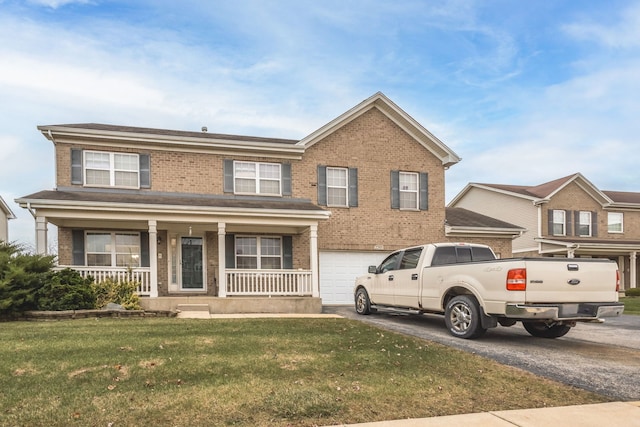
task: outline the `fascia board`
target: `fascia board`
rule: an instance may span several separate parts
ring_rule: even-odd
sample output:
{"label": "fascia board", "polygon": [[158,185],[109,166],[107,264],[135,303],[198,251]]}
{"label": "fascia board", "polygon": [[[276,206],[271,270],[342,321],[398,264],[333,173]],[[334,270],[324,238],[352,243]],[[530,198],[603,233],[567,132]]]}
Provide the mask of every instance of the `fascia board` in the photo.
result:
{"label": "fascia board", "polygon": [[446,232],[449,234],[470,234],[485,235],[489,234],[496,235],[505,235],[518,236],[522,234],[526,230],[522,229],[502,228],[480,227],[454,226],[446,226]]}
{"label": "fascia board", "polygon": [[531,196],[526,195],[519,193],[497,188],[486,185],[475,183],[470,183],[465,189],[468,191],[473,187],[493,192],[523,199],[531,201],[535,203],[542,201],[547,199],[542,199]]}
{"label": "fascia board", "polygon": [[576,173],[573,177],[554,190],[552,193],[547,196],[547,199],[551,199],[555,195],[565,188],[571,183],[573,182],[584,191],[604,207],[614,202],[605,194],[596,187],[580,173]]}
{"label": "fascia board", "polygon": [[2,197],[0,197],[0,209],[2,209],[5,213],[7,217],[7,219],[15,219],[17,218],[13,212]]}

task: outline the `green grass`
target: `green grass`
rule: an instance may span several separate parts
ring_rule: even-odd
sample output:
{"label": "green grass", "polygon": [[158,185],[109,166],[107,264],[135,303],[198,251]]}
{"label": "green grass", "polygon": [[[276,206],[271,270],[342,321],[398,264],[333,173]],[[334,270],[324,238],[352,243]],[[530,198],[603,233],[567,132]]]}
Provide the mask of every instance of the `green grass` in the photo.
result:
{"label": "green grass", "polygon": [[620,299],[620,301],[624,303],[625,308],[623,314],[629,314],[640,315],[640,296],[628,296]]}
{"label": "green grass", "polygon": [[222,320],[150,319],[130,320],[96,319],[68,321],[0,323],[0,425],[75,426],[146,426],[150,425],[195,426],[223,425],[236,426],[304,426],[340,424],[497,410],[590,403],[606,401],[604,397],[539,378],[480,357],[428,342],[380,330],[356,321],[344,319],[256,319]]}

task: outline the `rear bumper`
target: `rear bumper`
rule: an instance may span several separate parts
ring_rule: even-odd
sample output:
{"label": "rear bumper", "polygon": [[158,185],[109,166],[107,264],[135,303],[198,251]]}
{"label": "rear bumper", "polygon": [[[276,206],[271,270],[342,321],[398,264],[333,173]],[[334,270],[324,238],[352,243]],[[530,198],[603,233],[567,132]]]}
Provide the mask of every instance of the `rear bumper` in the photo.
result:
{"label": "rear bumper", "polygon": [[625,306],[621,303],[570,303],[560,304],[513,304],[507,303],[505,314],[507,318],[522,319],[538,319],[562,321],[597,321],[601,318],[606,317],[616,317],[621,315]]}

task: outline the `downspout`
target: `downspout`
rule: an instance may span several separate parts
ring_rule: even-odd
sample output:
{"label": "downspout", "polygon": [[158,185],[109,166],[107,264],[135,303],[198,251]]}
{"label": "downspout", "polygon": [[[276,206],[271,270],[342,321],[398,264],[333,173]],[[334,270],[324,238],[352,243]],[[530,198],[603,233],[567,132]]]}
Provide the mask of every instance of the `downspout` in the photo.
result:
{"label": "downspout", "polygon": [[50,129],[48,129],[48,135],[50,139],[54,145],[54,177],[56,184],[56,190],[57,188],[57,176],[58,178],[57,171],[58,164],[57,159],[57,144]]}
{"label": "downspout", "polygon": [[35,221],[36,218],[36,215],[34,211],[31,207],[31,202],[27,202],[27,209],[33,217]]}

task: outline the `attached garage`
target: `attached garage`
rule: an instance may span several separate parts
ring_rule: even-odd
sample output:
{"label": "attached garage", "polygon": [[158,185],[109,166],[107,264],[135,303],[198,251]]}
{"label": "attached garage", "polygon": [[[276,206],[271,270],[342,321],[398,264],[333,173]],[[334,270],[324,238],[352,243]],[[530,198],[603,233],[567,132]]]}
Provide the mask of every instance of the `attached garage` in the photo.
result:
{"label": "attached garage", "polygon": [[320,251],[319,256],[319,275],[320,295],[322,299],[322,303],[326,305],[349,305],[353,304],[353,288],[356,277],[367,273],[368,265],[378,265],[388,253],[384,252],[352,252],[330,251]]}

